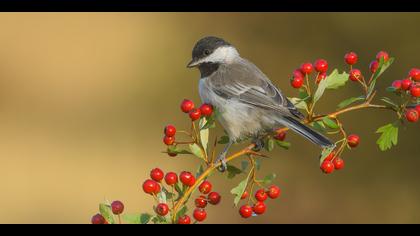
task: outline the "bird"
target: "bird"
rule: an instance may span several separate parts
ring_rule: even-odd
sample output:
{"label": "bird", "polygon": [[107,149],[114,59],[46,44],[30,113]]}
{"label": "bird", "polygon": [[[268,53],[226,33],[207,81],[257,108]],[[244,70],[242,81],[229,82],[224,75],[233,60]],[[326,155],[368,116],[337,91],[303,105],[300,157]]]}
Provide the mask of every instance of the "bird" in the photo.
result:
{"label": "bird", "polygon": [[232,44],[221,38],[213,36],[207,36],[197,41],[192,51],[192,60],[188,63],[187,68],[196,68],[200,71],[199,94],[203,103],[210,104],[216,108],[220,114],[217,118],[229,137],[229,141],[216,160],[217,163],[222,163],[219,167],[220,171],[226,171],[226,156],[231,146],[245,139],[251,138],[257,147],[263,145],[262,137],[267,134],[272,133],[279,128],[286,127],[307,139],[313,143],[323,148],[330,148],[335,146],[328,138],[305,125],[301,122],[305,117],[281,91],[272,82],[257,66],[250,61],[240,56],[239,52]]}

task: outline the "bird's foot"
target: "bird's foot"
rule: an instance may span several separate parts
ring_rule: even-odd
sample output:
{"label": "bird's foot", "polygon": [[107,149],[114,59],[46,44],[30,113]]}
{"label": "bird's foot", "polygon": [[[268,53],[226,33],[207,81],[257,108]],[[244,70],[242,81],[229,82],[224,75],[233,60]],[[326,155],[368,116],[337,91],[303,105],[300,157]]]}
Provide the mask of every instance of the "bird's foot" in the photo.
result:
{"label": "bird's foot", "polygon": [[264,148],[265,144],[263,140],[261,139],[255,139],[256,140],[253,140],[254,145],[255,143],[255,148],[254,146],[253,151],[258,152],[262,150]]}
{"label": "bird's foot", "polygon": [[220,161],[220,166],[218,166],[218,170],[221,172],[225,172],[227,170],[226,157],[226,153],[222,153],[222,155],[221,153],[215,162],[215,164],[218,164]]}

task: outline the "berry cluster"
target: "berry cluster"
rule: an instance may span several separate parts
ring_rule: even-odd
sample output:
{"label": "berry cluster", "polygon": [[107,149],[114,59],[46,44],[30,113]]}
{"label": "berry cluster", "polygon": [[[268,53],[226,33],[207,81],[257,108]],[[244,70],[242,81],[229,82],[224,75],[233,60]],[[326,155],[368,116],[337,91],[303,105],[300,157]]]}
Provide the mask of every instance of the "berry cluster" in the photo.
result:
{"label": "berry cluster", "polygon": [[[124,210],[124,204],[120,201],[117,200],[112,202],[110,208],[111,206],[111,211],[113,215],[118,216],[119,221],[121,224],[121,219],[120,217]],[[91,223],[94,224],[109,224],[109,223],[101,213],[98,213],[91,218]]]}
{"label": "berry cluster", "polygon": [[318,84],[327,77],[328,63],[326,60],[322,59],[318,59],[313,64],[309,62],[308,62],[301,64],[300,68],[294,70],[291,81],[291,84],[293,88],[300,88],[305,85],[304,84],[305,78],[309,78],[308,77],[315,69],[316,74],[315,78],[315,82]]}
{"label": "berry cluster", "polygon": [[[420,69],[416,68],[412,68],[409,72],[406,78],[402,80],[394,80],[389,90],[402,97],[410,101],[416,102],[420,97]],[[420,106],[418,105],[412,108],[407,108],[405,111],[405,116],[407,121],[412,122],[416,122],[419,120],[420,110]]]}
{"label": "berry cluster", "polygon": [[[268,198],[273,199],[277,199],[280,195],[281,191],[279,187],[275,185],[273,185],[266,189],[262,188],[257,190],[254,195],[255,200],[251,198],[249,193],[246,191],[242,194],[241,199],[242,200],[248,199],[248,203],[244,205],[241,206],[239,210],[239,214],[244,218],[248,218],[252,216],[253,216],[253,214],[257,215],[261,215],[265,213],[266,211],[267,206],[266,206],[265,202]],[[249,206],[251,201],[254,202],[253,206]]]}
{"label": "berry cluster", "polygon": [[[156,215],[164,218],[170,214],[176,214],[174,211],[174,207],[177,202],[177,200],[183,197],[187,189],[193,187],[196,183],[196,177],[191,172],[183,171],[179,174],[179,179],[177,174],[173,172],[164,173],[161,169],[157,168],[150,171],[150,178],[143,183],[142,187],[144,192],[153,196],[157,202],[157,204],[154,208]],[[216,192],[212,192],[213,185],[207,179],[199,185],[198,190],[200,191],[201,195],[194,200],[195,208],[192,215],[195,221],[200,222],[204,221],[208,215],[205,209],[208,204],[217,205],[221,200],[221,195]],[[175,218],[177,224],[191,224],[191,217],[185,214],[185,213],[176,217]],[[166,201],[171,200],[172,205],[170,208]],[[164,197],[159,196],[162,192],[166,196]],[[170,220],[165,218],[164,220],[169,222]],[[169,190],[165,188],[164,183]],[[183,204],[186,208],[186,203]],[[177,193],[178,197],[175,196]]]}

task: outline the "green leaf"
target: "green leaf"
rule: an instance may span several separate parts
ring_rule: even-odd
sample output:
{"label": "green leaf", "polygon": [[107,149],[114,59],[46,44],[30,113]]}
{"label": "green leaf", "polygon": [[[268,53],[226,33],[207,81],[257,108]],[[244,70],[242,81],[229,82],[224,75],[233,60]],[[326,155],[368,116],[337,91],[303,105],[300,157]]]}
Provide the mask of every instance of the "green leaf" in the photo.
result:
{"label": "green leaf", "polygon": [[159,215],[154,216],[152,219],[151,219],[154,224],[166,224],[168,223],[166,218]]}
{"label": "green leaf", "polygon": [[393,145],[397,145],[398,141],[398,133],[399,129],[397,125],[393,124],[387,124],[387,125],[380,127],[376,132],[376,133],[380,133],[381,135],[377,141],[377,143],[381,151],[385,151],[392,148]]}
{"label": "green leaf", "polygon": [[167,199],[165,191],[161,191],[157,194],[157,198],[159,202],[160,203],[166,203],[167,201]]}
{"label": "green leaf", "polygon": [[386,103],[392,107],[396,109],[397,109],[400,107],[389,98],[387,97],[382,97],[380,100]]}
{"label": "green leaf", "polygon": [[326,128],[323,122],[321,121],[315,121],[317,122],[313,122],[312,125],[314,129],[320,132],[324,133],[326,132]]}
{"label": "green leaf", "polygon": [[311,98],[307,92],[305,88],[300,88],[299,90],[299,94],[298,96],[300,99],[305,101],[310,99]]}
{"label": "green leaf", "polygon": [[127,224],[147,224],[151,217],[149,214],[146,214],[147,216],[145,217],[149,217],[145,220],[146,222],[147,223],[142,223],[141,218],[144,214],[123,214],[122,217],[123,221]]}
{"label": "green leaf", "polygon": [[278,140],[275,140],[276,145],[287,150],[290,148],[291,144],[291,143]]}
{"label": "green leaf", "polygon": [[241,170],[244,171],[248,168],[249,164],[249,162],[245,160],[241,161]]}
{"label": "green leaf", "polygon": [[199,122],[200,132],[199,130],[200,140],[201,144],[204,150],[205,154],[207,154],[208,143],[209,137],[209,129],[203,127],[207,122],[205,117],[203,117]]}
{"label": "green leaf", "polygon": [[386,92],[394,92],[398,91],[398,89],[394,87],[390,86],[392,87],[387,87],[386,90]]}
{"label": "green leaf", "polygon": [[198,144],[194,143],[195,144],[190,144],[189,147],[192,153],[193,154],[197,157],[201,159],[205,160],[205,158],[204,154],[202,150]]}
{"label": "green leaf", "polygon": [[168,153],[184,154],[192,154],[191,152],[177,147],[175,146],[169,146],[167,150]]}
{"label": "green leaf", "polygon": [[178,221],[178,218],[183,216],[186,215],[186,214],[188,210],[187,206],[184,205],[177,213],[176,217],[176,221]]}
{"label": "green leaf", "polygon": [[144,213],[140,215],[140,222],[141,224],[145,224],[149,223],[150,219],[151,221],[152,215],[145,213]]}
{"label": "green leaf", "polygon": [[334,151],[335,147],[329,147],[331,148],[327,148],[323,149],[323,150],[320,157],[320,167],[324,161],[331,153],[332,152]]}
{"label": "green leaf", "polygon": [[173,198],[174,196],[174,194],[170,192],[164,187],[162,185],[162,190],[166,196],[166,200],[169,200]]}
{"label": "green leaf", "polygon": [[230,140],[228,136],[222,136],[218,142],[218,144],[225,144],[229,143]]}
{"label": "green leaf", "polygon": [[271,138],[267,140],[267,144],[265,146],[266,150],[270,152],[274,149],[274,143],[275,145],[273,138],[272,140]]}
{"label": "green leaf", "polygon": [[385,62],[383,57],[381,57],[379,61],[379,65],[378,68],[374,74],[372,78],[372,82],[370,84],[368,89],[368,93],[367,97],[369,97],[372,93],[373,92],[376,85],[376,82],[380,75],[382,75],[389,67],[394,62],[394,58],[389,58],[389,60]]}
{"label": "green leaf", "polygon": [[269,184],[276,178],[276,174],[275,173],[271,173],[273,174],[270,174],[266,176],[265,177],[262,181],[264,184]]}
{"label": "green leaf", "polygon": [[239,185],[232,189],[231,192],[234,196],[235,195],[234,201],[234,205],[237,206],[247,186],[247,185],[249,178],[249,174],[248,177],[239,183]]}
{"label": "green leaf", "polygon": [[291,102],[296,108],[304,110],[308,110],[307,103],[306,104],[305,100],[298,98],[288,98]]}
{"label": "green leaf", "polygon": [[340,87],[345,85],[348,80],[349,74],[345,72],[344,72],[340,74],[336,68],[332,73],[319,83],[318,87],[314,95],[314,104],[321,98],[324,93],[326,89],[337,89]]}
{"label": "green leaf", "polygon": [[237,175],[243,173],[242,170],[232,165],[227,165],[227,167],[228,179],[232,179],[233,178]]}
{"label": "green leaf", "polygon": [[346,107],[358,101],[362,101],[365,100],[365,97],[361,96],[362,97],[352,97],[345,100],[338,104],[338,108],[341,109]]}
{"label": "green leaf", "polygon": [[328,127],[332,129],[338,129],[339,127],[337,123],[330,118],[326,116],[326,118],[325,116],[322,120],[324,124]]}
{"label": "green leaf", "polygon": [[204,171],[204,169],[202,165],[200,165],[196,172],[196,178],[198,178]]}
{"label": "green leaf", "polygon": [[255,166],[256,170],[260,170],[261,168],[261,159],[255,159]]}
{"label": "green leaf", "polygon": [[106,219],[109,224],[113,224],[115,223],[111,207],[109,204],[101,203],[99,206],[99,210],[101,215]]}

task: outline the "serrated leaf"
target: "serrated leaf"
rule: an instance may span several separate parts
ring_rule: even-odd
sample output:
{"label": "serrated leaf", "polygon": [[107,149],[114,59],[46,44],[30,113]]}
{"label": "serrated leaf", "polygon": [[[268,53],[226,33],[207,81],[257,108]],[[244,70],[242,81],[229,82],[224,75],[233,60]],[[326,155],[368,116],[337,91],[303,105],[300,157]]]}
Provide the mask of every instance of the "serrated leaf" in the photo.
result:
{"label": "serrated leaf", "polygon": [[389,98],[387,97],[382,97],[380,100],[386,103],[396,109],[397,109],[400,107],[395,103]]}
{"label": "serrated leaf", "polygon": [[329,147],[331,148],[327,148],[323,149],[323,150],[320,157],[320,167],[322,164],[325,160],[331,153],[332,152],[334,151],[335,147]]}
{"label": "serrated leaf", "polygon": [[376,85],[377,80],[381,74],[382,75],[385,72],[394,61],[394,58],[389,58],[388,61],[385,62],[383,57],[381,57],[379,61],[378,69],[377,69],[372,78],[372,82],[370,84],[368,89],[368,93],[367,97],[369,97],[372,93],[373,92]]}
{"label": "serrated leaf", "polygon": [[241,170],[244,171],[248,168],[249,164],[249,162],[245,160],[241,161]]}
{"label": "serrated leaf", "polygon": [[99,211],[102,216],[106,219],[109,224],[113,224],[115,223],[111,207],[109,204],[101,203],[99,206]]}
{"label": "serrated leaf", "polygon": [[195,144],[190,144],[189,146],[191,153],[195,155],[197,157],[201,159],[205,160],[205,158],[204,154],[202,150],[198,144],[194,143]]}
{"label": "serrated leaf", "polygon": [[397,145],[398,143],[398,133],[399,129],[397,125],[393,124],[387,124],[387,125],[380,127],[376,132],[376,133],[380,133],[381,135],[377,141],[377,143],[381,151],[385,151],[392,148],[393,145]]}
{"label": "serrated leaf", "polygon": [[208,128],[204,128],[205,124],[208,123],[205,117],[204,116],[201,120],[200,118],[199,125],[200,129],[199,133],[200,137],[200,141],[206,155],[207,155],[208,144],[209,136],[209,130]]}
{"label": "serrated leaf", "polygon": [[323,80],[319,83],[318,87],[314,95],[314,104],[321,98],[324,93],[326,89],[337,89],[343,86],[347,83],[349,75],[348,73],[344,72],[340,74],[336,68],[334,71]]}
{"label": "serrated leaf", "polygon": [[232,179],[233,178],[237,175],[243,173],[242,170],[232,165],[227,165],[227,167],[228,179]]}
{"label": "serrated leaf", "polygon": [[124,223],[129,224],[147,224],[149,221],[152,215],[146,214],[149,218],[145,219],[145,222],[147,223],[142,223],[142,216],[145,214],[124,214],[123,216],[122,214],[122,218],[124,222]]}
{"label": "serrated leaf", "polygon": [[332,129],[338,129],[339,127],[337,123],[330,118],[326,116],[326,118],[325,116],[322,120],[324,124],[328,127]]}
{"label": "serrated leaf", "polygon": [[265,147],[267,151],[271,152],[274,148],[274,144],[275,144],[273,139],[269,138],[271,139],[268,139],[266,144]]}
{"label": "serrated leaf", "polygon": [[268,184],[269,184],[276,178],[276,174],[275,173],[271,173],[273,174],[270,174],[266,176],[265,177],[262,181],[263,183],[267,185]]}
{"label": "serrated leaf", "polygon": [[218,142],[218,144],[225,144],[229,143],[230,140],[228,136],[222,136]]}
{"label": "serrated leaf", "polygon": [[291,143],[283,141],[277,140],[275,140],[276,145],[287,150],[290,148],[291,144]]}
{"label": "serrated leaf", "polygon": [[296,108],[304,110],[308,110],[307,103],[306,104],[305,100],[298,98],[288,98],[290,101]]}
{"label": "serrated leaf", "polygon": [[234,196],[235,195],[234,201],[234,205],[237,206],[247,186],[247,185],[249,178],[249,174],[248,177],[239,183],[239,185],[232,189],[231,192]]}
{"label": "serrated leaf", "polygon": [[365,100],[365,97],[361,96],[362,97],[352,97],[345,100],[338,104],[338,108],[341,109],[346,107],[358,101],[362,101]]}

